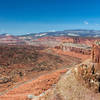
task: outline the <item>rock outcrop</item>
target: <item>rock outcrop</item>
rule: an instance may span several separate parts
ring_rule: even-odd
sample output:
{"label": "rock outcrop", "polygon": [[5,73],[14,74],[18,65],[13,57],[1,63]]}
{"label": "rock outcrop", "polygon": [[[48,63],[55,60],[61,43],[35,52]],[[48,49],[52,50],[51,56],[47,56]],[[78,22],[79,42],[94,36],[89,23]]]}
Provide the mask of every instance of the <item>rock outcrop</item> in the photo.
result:
{"label": "rock outcrop", "polygon": [[92,47],[91,58],[92,58],[92,62],[94,65],[95,71],[98,73],[100,73],[100,41],[95,41]]}
{"label": "rock outcrop", "polygon": [[82,84],[91,90],[97,93],[100,93],[100,73],[98,73],[96,72],[94,64],[91,63],[90,65],[86,64],[81,64],[78,68],[78,70],[76,74],[77,74],[77,78],[75,79],[79,79],[77,80],[81,81]]}
{"label": "rock outcrop", "polygon": [[92,62],[95,63],[100,63],[100,43],[97,41],[93,44],[92,49]]}

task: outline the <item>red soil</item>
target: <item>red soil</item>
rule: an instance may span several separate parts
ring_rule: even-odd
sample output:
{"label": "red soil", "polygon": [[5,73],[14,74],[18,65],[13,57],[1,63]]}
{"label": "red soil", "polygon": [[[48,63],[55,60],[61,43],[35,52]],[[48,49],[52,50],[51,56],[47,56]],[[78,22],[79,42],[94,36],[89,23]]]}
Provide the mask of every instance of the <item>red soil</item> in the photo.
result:
{"label": "red soil", "polygon": [[65,70],[59,70],[55,72],[53,72],[50,74],[45,75],[41,76],[35,80],[33,80],[25,84],[22,84],[22,85],[18,87],[13,89],[13,90],[7,92],[9,93],[2,95],[4,96],[0,96],[0,100],[28,100],[27,96],[30,94],[33,94],[37,96],[38,95],[39,95],[50,88],[51,88],[52,85],[57,83],[61,75],[62,74],[66,72],[68,70],[64,69]]}

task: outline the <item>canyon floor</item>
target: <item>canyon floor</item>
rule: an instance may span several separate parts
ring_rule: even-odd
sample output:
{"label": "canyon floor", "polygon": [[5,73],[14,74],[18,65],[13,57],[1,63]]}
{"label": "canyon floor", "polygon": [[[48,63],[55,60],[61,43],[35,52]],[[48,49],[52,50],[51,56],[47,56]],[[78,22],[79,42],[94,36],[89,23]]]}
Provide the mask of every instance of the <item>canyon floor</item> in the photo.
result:
{"label": "canyon floor", "polygon": [[0,57],[0,100],[27,100],[29,95],[33,94],[37,96],[39,95],[50,88],[55,84],[56,84],[62,75],[63,74],[67,71],[74,65],[76,65],[80,63],[83,59],[79,57],[74,56],[55,52],[55,50],[50,48],[46,48],[31,46],[17,46],[19,47],[13,46],[1,46],[0,49],[0,54],[2,54]]}
{"label": "canyon floor", "polygon": [[[86,99],[89,96],[88,100],[95,100],[90,97],[91,95],[93,98],[97,98],[96,100],[98,100],[99,95],[99,94],[97,94],[98,96],[93,96],[96,95],[92,91],[92,95],[89,89],[89,87],[84,86],[80,83],[84,83],[84,78],[82,79],[84,70],[82,69],[82,75],[80,74],[80,70],[78,66],[81,66],[82,62],[83,62],[82,68],[84,68],[84,63],[85,65],[86,66],[90,66],[91,61],[86,59],[91,59],[91,46],[95,39],[86,38],[66,37],[45,37],[33,41],[33,39],[29,42],[28,38],[27,40],[26,38],[26,42],[24,41],[26,44],[16,45],[17,44],[11,45],[13,44],[5,45],[0,45],[0,100],[87,100],[80,94],[86,95]],[[90,95],[88,95],[84,94],[85,89],[87,92],[85,93],[89,94],[90,93]],[[78,70],[79,75],[74,74]],[[7,39],[13,39],[11,37],[7,37]],[[27,43],[31,43],[32,41],[32,45],[27,44]],[[86,78],[87,78],[88,75],[84,77]],[[87,47],[89,48],[87,50],[86,46]],[[91,72],[89,72],[90,76]],[[79,45],[80,47],[77,46]]]}

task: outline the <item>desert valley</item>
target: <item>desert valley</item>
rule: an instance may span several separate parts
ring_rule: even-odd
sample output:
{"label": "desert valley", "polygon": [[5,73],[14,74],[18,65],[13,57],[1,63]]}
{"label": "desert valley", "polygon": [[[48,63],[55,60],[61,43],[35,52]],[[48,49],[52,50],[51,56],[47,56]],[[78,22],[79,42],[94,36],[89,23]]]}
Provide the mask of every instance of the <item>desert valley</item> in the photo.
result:
{"label": "desert valley", "polygon": [[99,70],[100,70],[99,66],[100,64],[100,38],[98,37],[90,37],[84,36],[86,37],[78,36],[61,36],[43,35],[43,33],[42,32],[42,36],[37,37],[33,35],[15,36],[4,34],[0,36],[0,100],[99,100],[100,96],[100,74]]}
{"label": "desert valley", "polygon": [[0,100],[100,100],[100,0],[0,0]]}

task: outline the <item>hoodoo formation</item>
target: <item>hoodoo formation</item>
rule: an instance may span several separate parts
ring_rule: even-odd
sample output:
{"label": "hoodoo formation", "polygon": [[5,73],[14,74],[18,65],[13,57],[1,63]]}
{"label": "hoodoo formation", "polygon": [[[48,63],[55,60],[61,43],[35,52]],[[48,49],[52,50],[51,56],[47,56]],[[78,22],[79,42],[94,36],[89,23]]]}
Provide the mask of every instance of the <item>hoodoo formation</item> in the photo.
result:
{"label": "hoodoo formation", "polygon": [[100,41],[96,41],[93,45],[92,49],[93,47],[92,52],[92,62],[95,63],[100,63]]}
{"label": "hoodoo formation", "polygon": [[91,51],[92,57],[92,63],[93,63],[96,70],[96,71],[100,73],[100,41],[95,41],[92,47],[92,53]]}

